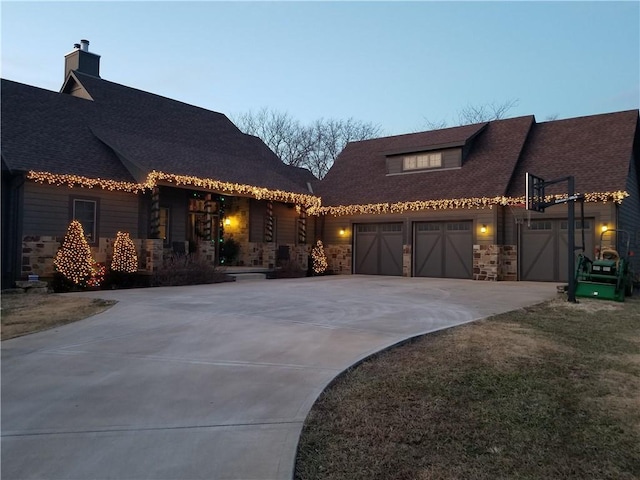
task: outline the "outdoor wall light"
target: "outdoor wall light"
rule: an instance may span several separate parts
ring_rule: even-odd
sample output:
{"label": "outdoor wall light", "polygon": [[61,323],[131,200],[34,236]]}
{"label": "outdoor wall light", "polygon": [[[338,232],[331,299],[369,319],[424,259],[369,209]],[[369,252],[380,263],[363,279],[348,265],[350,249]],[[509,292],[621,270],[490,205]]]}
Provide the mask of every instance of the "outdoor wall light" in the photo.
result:
{"label": "outdoor wall light", "polygon": [[606,232],[608,230],[608,226],[606,223],[602,225],[601,230],[602,232]]}
{"label": "outdoor wall light", "polygon": [[346,233],[346,229],[344,228],[340,228],[339,233],[340,236],[344,236]]}
{"label": "outdoor wall light", "polygon": [[226,218],[224,221],[224,225],[227,226],[231,225],[231,220],[230,218]]}
{"label": "outdoor wall light", "polygon": [[487,225],[485,224],[483,224],[480,229],[480,232],[484,234],[485,233],[487,232]]}

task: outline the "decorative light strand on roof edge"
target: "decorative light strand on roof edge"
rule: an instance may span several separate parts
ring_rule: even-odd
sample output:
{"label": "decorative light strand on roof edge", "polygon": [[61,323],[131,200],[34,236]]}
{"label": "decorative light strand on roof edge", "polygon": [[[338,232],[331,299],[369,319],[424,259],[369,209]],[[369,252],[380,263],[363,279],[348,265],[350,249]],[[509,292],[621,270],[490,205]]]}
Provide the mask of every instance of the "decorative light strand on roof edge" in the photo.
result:
{"label": "decorative light strand on roof edge", "polygon": [[112,191],[118,190],[134,193],[150,189],[157,185],[159,181],[163,181],[180,185],[188,185],[218,191],[227,194],[239,194],[248,195],[257,199],[271,200],[302,205],[308,208],[319,208],[321,204],[320,198],[310,195],[294,193],[281,190],[272,190],[262,187],[220,181],[212,179],[172,174],[162,172],[152,171],[143,184],[95,178],[91,178],[77,175],[59,174],[44,172],[28,171],[27,179],[59,186],[65,185],[71,188],[78,186],[86,188],[100,188]]}
{"label": "decorative light strand on roof edge", "polygon": [[[314,215],[328,215],[337,216],[367,214],[389,214],[415,211],[449,209],[475,209],[493,208],[493,206],[523,206],[525,202],[525,197],[511,197],[500,196],[496,197],[480,197],[403,202],[356,205],[322,206],[318,208],[312,208],[308,213]],[[623,190],[613,192],[596,192],[584,194],[586,202],[606,202],[610,201],[620,204],[629,194]],[[551,195],[544,198],[546,202],[567,198],[567,195]]]}
{"label": "decorative light strand on roof edge", "polygon": [[[27,179],[59,186],[65,185],[71,188],[78,186],[86,188],[100,188],[112,191],[116,190],[135,193],[153,188],[160,180],[179,185],[190,185],[231,194],[240,194],[252,196],[253,198],[286,202],[307,207],[307,215],[326,215],[341,216],[345,215],[402,213],[412,211],[451,209],[478,209],[491,208],[495,205],[504,206],[524,205],[525,197],[507,197],[503,196],[491,197],[479,197],[386,203],[355,205],[322,206],[320,197],[277,190],[270,190],[266,188],[196,177],[152,171],[143,184],[72,175],[44,172],[28,171]],[[630,195],[625,191],[616,191],[612,192],[595,192],[583,194],[586,202],[613,202],[619,204]],[[567,198],[567,195],[553,195],[545,197],[545,201]]]}

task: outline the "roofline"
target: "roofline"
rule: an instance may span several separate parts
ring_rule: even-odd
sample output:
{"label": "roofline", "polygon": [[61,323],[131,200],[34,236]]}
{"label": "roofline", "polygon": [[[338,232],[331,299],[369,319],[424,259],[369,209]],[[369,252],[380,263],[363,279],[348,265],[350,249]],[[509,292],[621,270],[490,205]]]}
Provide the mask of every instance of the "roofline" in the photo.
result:
{"label": "roofline", "polygon": [[535,122],[538,124],[548,124],[567,121],[584,119],[602,116],[616,115],[634,112],[638,115],[640,115],[640,109],[630,109],[618,111],[606,112],[594,114],[585,115],[574,117],[563,118],[561,119],[549,120],[541,122]]}
{"label": "roofline", "polygon": [[[82,84],[77,74],[81,76],[86,76],[95,81],[100,81],[145,94],[160,98],[166,100],[178,103],[201,110],[226,117],[239,131],[241,131],[229,118],[226,114],[197,105],[196,105],[155,93],[143,90],[133,87],[108,80],[101,77],[96,77],[80,72],[73,71],[71,72],[80,84]],[[85,88],[88,92],[90,91]]]}
{"label": "roofline", "polygon": [[[429,151],[452,148],[464,146],[487,128],[489,122],[487,122],[464,140],[439,144],[427,145],[420,147],[414,147],[381,152],[382,155],[386,156],[390,156],[416,152]],[[465,126],[456,127],[456,128],[465,127]],[[424,134],[429,132],[420,132]],[[433,130],[437,132],[441,130]]]}

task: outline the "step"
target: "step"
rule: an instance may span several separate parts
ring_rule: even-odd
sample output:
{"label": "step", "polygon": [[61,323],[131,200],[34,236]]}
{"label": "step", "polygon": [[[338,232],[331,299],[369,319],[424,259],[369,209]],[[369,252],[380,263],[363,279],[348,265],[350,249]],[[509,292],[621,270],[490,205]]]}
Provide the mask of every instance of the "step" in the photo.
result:
{"label": "step", "polygon": [[249,272],[243,273],[240,272],[236,273],[228,273],[229,276],[234,277],[236,281],[247,281],[266,280],[267,276],[266,273],[254,272]]}

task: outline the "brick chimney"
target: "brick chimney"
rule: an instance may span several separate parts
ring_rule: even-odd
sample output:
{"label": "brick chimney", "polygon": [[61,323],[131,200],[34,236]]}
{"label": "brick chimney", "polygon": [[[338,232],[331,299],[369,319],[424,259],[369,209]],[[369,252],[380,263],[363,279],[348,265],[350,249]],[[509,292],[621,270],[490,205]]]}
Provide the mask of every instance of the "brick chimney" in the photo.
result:
{"label": "brick chimney", "polygon": [[74,50],[71,52],[65,55],[65,81],[71,71],[77,71],[89,75],[100,78],[99,72],[100,66],[100,55],[90,52],[89,51],[89,41],[84,39],[74,45]]}

